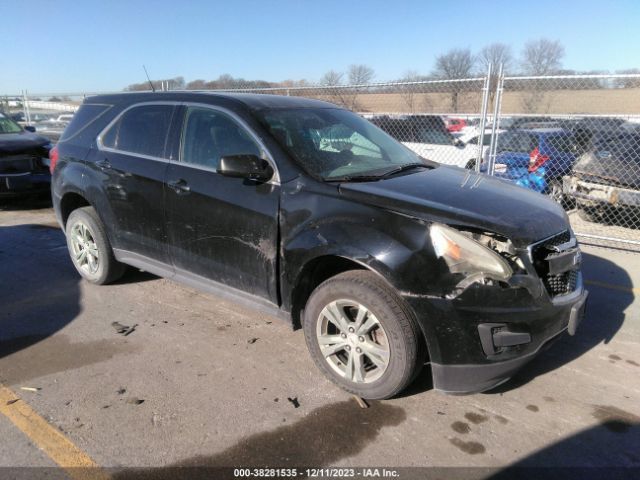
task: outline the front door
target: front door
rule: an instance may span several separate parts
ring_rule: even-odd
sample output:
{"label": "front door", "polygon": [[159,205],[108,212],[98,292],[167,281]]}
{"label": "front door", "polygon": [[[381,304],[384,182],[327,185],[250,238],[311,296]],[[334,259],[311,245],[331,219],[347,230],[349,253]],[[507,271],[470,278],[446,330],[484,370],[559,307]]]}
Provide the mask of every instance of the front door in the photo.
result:
{"label": "front door", "polygon": [[167,213],[170,253],[176,271],[185,271],[272,301],[277,302],[277,250],[278,216],[280,187],[274,183],[260,183],[250,180],[222,176],[216,172],[220,158],[226,155],[251,154],[266,158],[266,151],[239,118],[230,112],[215,108],[194,106],[186,109],[183,123],[179,161],[171,163],[167,174]]}

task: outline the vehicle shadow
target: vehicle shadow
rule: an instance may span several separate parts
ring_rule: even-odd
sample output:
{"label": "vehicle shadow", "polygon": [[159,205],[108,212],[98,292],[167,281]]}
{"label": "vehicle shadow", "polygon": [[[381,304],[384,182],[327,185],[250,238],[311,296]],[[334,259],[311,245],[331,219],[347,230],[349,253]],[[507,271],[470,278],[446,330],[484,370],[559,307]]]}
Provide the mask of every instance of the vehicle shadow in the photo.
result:
{"label": "vehicle shadow", "polygon": [[[509,381],[484,393],[489,395],[503,393],[517,388],[540,376],[559,368],[581,356],[601,343],[609,343],[623,325],[625,318],[625,309],[634,302],[633,285],[627,272],[619,266],[603,257],[583,252],[583,274],[587,283],[585,286],[590,293],[585,317],[574,337],[563,333],[559,340],[543,351],[531,362],[526,365]],[[430,368],[426,367],[408,389],[401,393],[400,397],[410,396],[429,390],[433,387]],[[607,282],[623,288],[619,290],[612,290],[587,284],[589,280],[595,281],[606,277]]]}
{"label": "vehicle shadow", "polygon": [[596,426],[586,429],[535,452],[521,460],[498,471],[486,478],[493,480],[550,478],[555,479],[627,479],[637,478],[640,471],[640,417],[613,407],[595,405],[592,414],[600,423]]}
{"label": "vehicle shadow", "polygon": [[54,334],[74,320],[80,311],[79,276],[69,261],[64,236],[60,229],[41,225],[16,225],[14,226],[0,226],[0,302],[2,306],[0,317],[0,381],[5,375],[8,366],[2,364],[4,358],[30,346]]}
{"label": "vehicle shadow", "polygon": [[[586,314],[574,337],[564,333],[559,340],[544,351],[515,375],[510,381],[485,393],[490,394],[502,393],[519,387],[529,382],[538,376],[548,373],[576,359],[595,347],[602,343],[606,344],[610,342],[623,325],[625,318],[625,309],[634,302],[633,285],[631,279],[626,271],[619,266],[603,257],[583,252],[583,273],[589,294]],[[607,282],[627,290],[614,290],[588,284],[589,280],[596,281],[606,277]]]}
{"label": "vehicle shadow", "polygon": [[[64,235],[58,225],[46,224],[0,226],[0,307],[0,383],[7,385],[19,384],[26,381],[104,361],[116,355],[133,351],[134,347],[124,342],[115,342],[107,338],[88,338],[64,331],[65,327],[77,319],[83,309],[81,303],[81,278],[70,260]],[[130,271],[120,282],[124,284],[149,280],[155,277],[140,271]]]}
{"label": "vehicle shadow", "polygon": [[0,211],[36,210],[48,208],[52,208],[52,203],[51,194],[45,194],[35,195],[26,197],[6,198],[0,200]]}

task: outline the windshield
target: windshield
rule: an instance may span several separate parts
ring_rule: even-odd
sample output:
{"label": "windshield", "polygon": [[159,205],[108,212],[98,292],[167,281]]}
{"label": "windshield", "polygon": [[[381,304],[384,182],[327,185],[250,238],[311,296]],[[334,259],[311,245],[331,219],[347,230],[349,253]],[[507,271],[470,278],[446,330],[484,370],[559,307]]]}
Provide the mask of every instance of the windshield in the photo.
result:
{"label": "windshield", "polygon": [[307,108],[309,109],[282,109],[259,112],[259,117],[276,139],[308,173],[326,180],[335,180],[343,178],[382,175],[405,165],[425,164],[421,158],[388,135],[361,117],[348,111],[340,109]]}
{"label": "windshield", "polygon": [[0,114],[0,134],[13,133],[20,133],[22,130],[20,126],[12,120],[8,118],[2,114]]}

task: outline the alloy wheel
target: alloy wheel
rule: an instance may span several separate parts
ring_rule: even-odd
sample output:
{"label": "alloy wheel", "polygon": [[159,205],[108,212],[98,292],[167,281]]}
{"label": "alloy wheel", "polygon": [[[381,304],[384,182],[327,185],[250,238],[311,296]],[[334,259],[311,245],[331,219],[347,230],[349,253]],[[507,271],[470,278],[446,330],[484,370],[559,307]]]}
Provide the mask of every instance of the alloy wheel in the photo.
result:
{"label": "alloy wheel", "polygon": [[76,222],[71,229],[71,236],[70,240],[72,252],[72,259],[78,268],[85,271],[90,274],[95,274],[98,270],[100,263],[99,253],[97,245],[93,236],[87,225],[82,222]]}
{"label": "alloy wheel", "polygon": [[331,302],[323,308],[319,316],[316,328],[316,337],[324,358],[333,371],[345,379],[355,383],[370,383],[379,379],[389,366],[390,358],[390,349],[387,334],[376,316],[362,304],[352,300],[342,299]]}

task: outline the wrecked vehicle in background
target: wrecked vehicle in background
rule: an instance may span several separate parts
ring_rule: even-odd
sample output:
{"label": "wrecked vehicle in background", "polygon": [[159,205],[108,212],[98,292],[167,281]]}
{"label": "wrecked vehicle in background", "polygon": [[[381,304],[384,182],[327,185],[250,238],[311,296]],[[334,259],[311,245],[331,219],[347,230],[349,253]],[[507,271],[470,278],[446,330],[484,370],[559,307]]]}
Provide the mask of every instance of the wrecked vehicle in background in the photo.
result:
{"label": "wrecked vehicle in background", "polygon": [[117,280],[128,264],[251,306],[302,326],[310,354],[320,370],[337,385],[364,398],[390,398],[408,386],[428,362],[436,390],[465,393],[487,390],[505,381],[545,345],[567,330],[573,335],[583,313],[587,293],[583,288],[580,251],[563,209],[539,194],[487,176],[425,160],[361,117],[329,103],[296,97],[192,92],[109,94],[86,99],[52,154],[54,209],[64,230],[74,267],[88,281],[99,285]]}
{"label": "wrecked vehicle in background", "polygon": [[50,190],[49,153],[51,146],[50,140],[34,133],[35,128],[29,127],[22,127],[10,118],[0,112],[0,197],[11,197],[42,194],[48,194]]}
{"label": "wrecked vehicle in background", "polygon": [[610,135],[597,138],[593,141],[593,147],[579,158],[574,167],[571,175],[564,177],[564,193],[575,200],[579,216],[587,221],[607,223],[625,215],[631,219],[640,215],[640,133],[621,133],[617,135]]}

